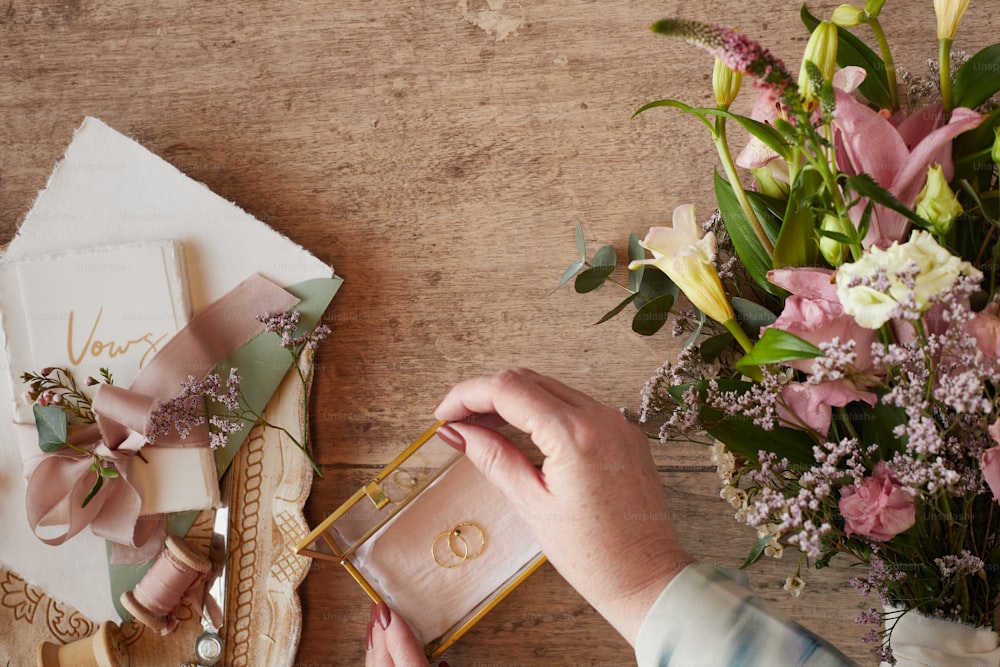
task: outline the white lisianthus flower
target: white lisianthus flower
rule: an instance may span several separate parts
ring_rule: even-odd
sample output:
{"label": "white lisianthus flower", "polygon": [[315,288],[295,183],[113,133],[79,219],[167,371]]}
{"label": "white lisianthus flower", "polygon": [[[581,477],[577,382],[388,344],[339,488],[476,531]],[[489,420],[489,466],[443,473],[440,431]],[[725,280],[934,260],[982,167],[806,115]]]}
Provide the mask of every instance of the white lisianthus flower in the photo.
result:
{"label": "white lisianthus flower", "polygon": [[734,312],[725,294],[715,266],[715,235],[711,232],[703,234],[695,218],[693,205],[681,205],[673,212],[673,227],[652,227],[640,244],[654,255],[652,259],[634,261],[629,264],[629,270],[642,265],[652,265],[665,273],[700,311],[709,317],[723,324],[734,318]]}
{"label": "white lisianthus flower", "polygon": [[885,250],[873,247],[856,262],[844,264],[837,270],[838,298],[846,313],[852,316],[860,326],[870,329],[877,329],[896,316],[902,308],[915,310],[920,314],[932,306],[944,293],[951,289],[960,276],[968,276],[980,281],[982,274],[968,263],[951,254],[937,243],[931,234],[917,230],[905,244],[894,243]]}

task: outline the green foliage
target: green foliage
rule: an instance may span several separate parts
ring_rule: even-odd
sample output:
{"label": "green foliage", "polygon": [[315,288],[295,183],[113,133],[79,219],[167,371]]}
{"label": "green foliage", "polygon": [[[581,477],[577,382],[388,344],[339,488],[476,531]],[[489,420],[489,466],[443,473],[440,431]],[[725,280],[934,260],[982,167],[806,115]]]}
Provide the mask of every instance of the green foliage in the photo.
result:
{"label": "green foliage", "polygon": [[[1000,42],[987,47],[975,54],[956,71],[953,86],[954,101],[955,105],[974,109],[984,103],[1000,90]],[[991,76],[983,76],[983,72],[991,72]]]}
{"label": "green foliage", "polygon": [[731,185],[716,172],[714,177],[716,197],[724,224],[731,238],[736,253],[750,276],[756,284],[769,293],[779,295],[781,291],[767,280],[767,273],[772,267],[771,257],[754,232],[742,208],[739,203]]}
{"label": "green foliage", "polygon": [[820,357],[825,355],[819,348],[797,336],[781,329],[775,328],[768,328],[764,332],[759,341],[754,345],[753,349],[736,363],[737,369],[774,364],[803,359]]}
{"label": "green foliage", "polygon": [[66,446],[68,433],[68,417],[66,412],[58,406],[40,406],[36,404],[32,407],[35,420],[39,447],[43,452],[50,453]]}

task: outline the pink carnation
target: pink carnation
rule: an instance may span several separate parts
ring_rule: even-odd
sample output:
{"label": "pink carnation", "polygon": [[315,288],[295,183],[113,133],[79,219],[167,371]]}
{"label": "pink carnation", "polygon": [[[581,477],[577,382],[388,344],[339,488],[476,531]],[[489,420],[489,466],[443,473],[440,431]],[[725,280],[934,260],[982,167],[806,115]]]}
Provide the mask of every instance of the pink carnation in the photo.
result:
{"label": "pink carnation", "polygon": [[[984,480],[989,487],[993,494],[995,499],[1000,500],[1000,444],[984,451],[980,456],[981,470]],[[1000,418],[989,426],[988,432],[995,442],[1000,443]]]}
{"label": "pink carnation", "polygon": [[913,526],[915,522],[915,503],[912,496],[899,485],[892,471],[885,461],[878,461],[872,475],[864,479],[861,485],[851,485],[843,489],[839,505],[839,509],[845,521],[845,532],[848,537],[854,534],[862,535],[878,541],[887,541]]}

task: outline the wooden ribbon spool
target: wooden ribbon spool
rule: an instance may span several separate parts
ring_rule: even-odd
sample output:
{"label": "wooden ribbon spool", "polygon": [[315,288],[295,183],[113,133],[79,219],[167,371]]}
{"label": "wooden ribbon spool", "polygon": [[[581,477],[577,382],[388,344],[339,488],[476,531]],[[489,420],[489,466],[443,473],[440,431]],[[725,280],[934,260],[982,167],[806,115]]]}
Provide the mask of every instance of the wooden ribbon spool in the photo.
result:
{"label": "wooden ribbon spool", "polygon": [[192,584],[208,575],[214,569],[211,560],[183,538],[168,535],[163,550],[157,560],[132,591],[125,591],[120,599],[123,606],[138,621],[161,635],[171,632],[177,625],[176,612]]}
{"label": "wooden ribbon spool", "polygon": [[48,642],[41,643],[37,656],[37,667],[130,667],[130,658],[126,642],[119,626],[109,621],[102,624],[94,635],[65,645],[59,645]]}

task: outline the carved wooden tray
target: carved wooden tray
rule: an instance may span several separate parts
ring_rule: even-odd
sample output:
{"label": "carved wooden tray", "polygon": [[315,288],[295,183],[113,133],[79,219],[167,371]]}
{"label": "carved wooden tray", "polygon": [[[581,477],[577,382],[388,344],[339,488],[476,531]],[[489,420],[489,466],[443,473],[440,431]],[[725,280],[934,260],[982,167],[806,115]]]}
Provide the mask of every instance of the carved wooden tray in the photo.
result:
{"label": "carved wooden tray", "polygon": [[[309,532],[301,512],[311,486],[313,473],[304,454],[275,430],[257,427],[249,436],[231,465],[235,475],[231,511],[231,544],[229,567],[227,623],[222,633],[226,641],[225,667],[280,667],[293,665],[303,624],[297,591],[312,561],[296,555],[291,547]],[[68,643],[95,633],[97,624],[27,583],[16,573],[0,567],[0,666],[29,667],[35,665],[37,649],[42,642]],[[194,660],[194,639],[203,631],[197,613],[185,606],[180,612],[181,624],[175,632],[163,638],[135,621],[124,624],[122,629],[128,644],[133,667],[166,667]],[[286,427],[301,423],[302,392],[294,372],[282,385],[267,408],[268,420]],[[213,513],[205,510],[188,534],[207,553]]]}

